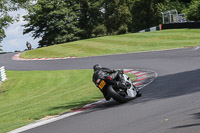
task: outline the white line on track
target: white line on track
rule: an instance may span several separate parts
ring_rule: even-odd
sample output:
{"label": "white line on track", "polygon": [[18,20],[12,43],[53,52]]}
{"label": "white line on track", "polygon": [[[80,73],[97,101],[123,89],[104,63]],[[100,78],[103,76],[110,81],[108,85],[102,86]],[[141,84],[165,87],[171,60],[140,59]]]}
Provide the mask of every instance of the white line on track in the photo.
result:
{"label": "white line on track", "polygon": [[200,47],[199,45],[198,47],[194,48],[193,52],[194,51],[195,51],[199,49]]}

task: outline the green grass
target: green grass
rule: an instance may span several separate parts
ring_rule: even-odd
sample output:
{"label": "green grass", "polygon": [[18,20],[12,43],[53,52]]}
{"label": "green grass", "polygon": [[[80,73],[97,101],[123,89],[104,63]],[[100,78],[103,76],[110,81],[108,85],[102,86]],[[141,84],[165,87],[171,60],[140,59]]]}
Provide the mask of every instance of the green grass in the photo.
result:
{"label": "green grass", "polygon": [[57,115],[66,112],[70,111],[72,109],[80,107],[84,105],[98,100],[103,98],[103,96],[99,90],[95,86],[92,81],[92,70],[63,70],[61,71],[7,71],[8,80],[3,83],[0,87],[0,132],[3,133],[20,127],[42,118],[46,116]]}
{"label": "green grass", "polygon": [[135,74],[130,73],[126,73],[126,75],[130,78],[131,82],[134,82],[137,78]]}
{"label": "green grass", "polygon": [[[11,130],[15,129],[38,120],[47,116],[51,116],[60,114],[71,111],[71,110],[93,102],[103,98],[102,93],[95,86],[92,81],[93,70],[59,70],[57,71],[7,71],[8,80],[7,80],[0,85],[0,133],[4,133]],[[130,78],[135,79],[135,75],[129,73]]]}
{"label": "green grass", "polygon": [[200,45],[200,29],[176,29],[174,30],[165,30],[153,32],[127,34],[123,35],[109,36],[84,40],[61,44],[33,50],[22,53],[20,57],[25,58],[32,58],[55,57],[67,57],[71,56],[80,57],[94,56],[103,55],[114,54],[125,53],[156,50],[178,48],[190,46],[195,46]]}

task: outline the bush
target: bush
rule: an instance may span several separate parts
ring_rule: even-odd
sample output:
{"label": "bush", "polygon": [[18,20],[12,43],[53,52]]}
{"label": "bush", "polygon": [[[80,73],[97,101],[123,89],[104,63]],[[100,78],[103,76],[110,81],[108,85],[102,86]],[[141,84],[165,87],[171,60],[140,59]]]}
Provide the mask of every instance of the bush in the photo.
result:
{"label": "bush", "polygon": [[188,10],[187,8],[186,11],[186,15],[188,20],[193,21],[199,21],[200,19],[200,1],[198,0],[193,0],[189,6]]}
{"label": "bush", "polygon": [[123,24],[123,26],[122,24],[117,32],[117,34],[126,34],[128,32],[128,28],[126,24]]}
{"label": "bush", "polygon": [[99,25],[92,30],[92,37],[98,37],[105,36],[107,34],[107,30],[105,26],[102,24],[103,25]]}
{"label": "bush", "polygon": [[159,13],[165,11],[176,9],[178,12],[178,13],[182,13],[182,11],[186,8],[186,4],[177,0],[172,1],[168,0],[164,0],[164,2],[160,3],[159,3],[156,5],[158,9]]}

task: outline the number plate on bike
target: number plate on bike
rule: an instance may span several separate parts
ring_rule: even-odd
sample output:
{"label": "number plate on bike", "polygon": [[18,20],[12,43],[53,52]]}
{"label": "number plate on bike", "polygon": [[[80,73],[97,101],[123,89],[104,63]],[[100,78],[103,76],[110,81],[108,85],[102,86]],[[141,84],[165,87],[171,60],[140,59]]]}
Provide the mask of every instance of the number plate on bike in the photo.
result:
{"label": "number plate on bike", "polygon": [[103,89],[103,88],[106,84],[107,83],[103,80],[102,80],[99,85],[99,88],[102,89]]}

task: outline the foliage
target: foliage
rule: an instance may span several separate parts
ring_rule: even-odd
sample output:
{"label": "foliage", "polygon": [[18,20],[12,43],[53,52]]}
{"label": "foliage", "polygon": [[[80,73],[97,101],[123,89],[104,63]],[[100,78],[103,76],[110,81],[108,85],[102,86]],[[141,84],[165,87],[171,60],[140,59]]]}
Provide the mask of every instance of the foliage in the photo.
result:
{"label": "foliage", "polygon": [[25,25],[26,29],[24,30],[24,34],[31,32],[34,33],[31,35],[35,38],[43,37],[41,38],[43,39],[39,41],[39,45],[41,46],[57,44],[71,41],[78,40],[79,38],[78,34],[81,32],[80,28],[78,26],[78,18],[79,8],[80,8],[78,4],[72,0],[67,0],[64,2],[61,0],[52,1],[50,0],[38,0],[37,4],[33,5],[29,10],[29,14],[25,16],[24,17],[26,21],[30,21]]}
{"label": "foliage", "polygon": [[179,0],[179,2],[189,3],[193,0]]}
{"label": "foliage", "polygon": [[159,24],[161,19],[161,15],[157,7],[156,6],[157,2],[156,2],[152,0],[139,0],[135,2],[132,8],[132,12],[131,10],[132,15],[133,19],[132,17],[133,24],[132,31],[137,32],[139,30],[140,30],[151,27],[152,26],[158,25]]}
{"label": "foliage", "polygon": [[120,26],[117,32],[117,34],[124,34],[128,33],[128,28],[126,24],[124,24]]}
{"label": "foliage", "polygon": [[14,18],[8,14],[10,13],[8,12],[16,11],[20,8],[18,7],[24,7],[31,1],[25,0],[0,0],[0,44],[3,39],[4,38],[6,37],[5,33],[5,29],[16,20],[18,20],[18,17]]}
{"label": "foliage", "polygon": [[164,2],[160,3],[157,4],[157,9],[158,7],[159,12],[163,12],[164,11],[176,9],[178,12],[179,13],[180,13],[185,9],[187,5],[182,2],[180,2],[177,0],[172,1],[168,0],[164,0]]}
{"label": "foliage", "polygon": [[9,3],[9,1],[5,0],[0,0],[0,42],[6,37],[5,32],[5,30],[9,25],[11,23],[14,21],[11,16],[9,16],[8,12],[11,11],[16,10],[16,9],[13,3]]}
{"label": "foliage", "polygon": [[107,34],[107,30],[105,26],[103,25],[99,25],[95,27],[92,31],[93,35],[92,33],[92,37],[98,37],[105,36]]}
{"label": "foliage", "polygon": [[200,1],[198,0],[192,0],[191,4],[190,4],[188,9],[186,9],[186,15],[188,20],[193,21],[200,21]]}
{"label": "foliage", "polygon": [[[101,10],[102,4],[102,0],[99,1],[95,0],[80,0],[79,2],[80,6],[79,23],[80,28],[83,30],[80,35],[81,38],[89,38],[95,35],[96,37],[99,36],[105,35],[107,33],[103,33],[101,32],[106,32],[102,24],[103,22],[103,12]],[[99,31],[100,30],[102,31]],[[98,33],[99,32],[101,33]]]}
{"label": "foliage", "polygon": [[104,1],[105,17],[105,25],[109,34],[116,34],[114,33],[120,29],[118,28],[121,28],[125,26],[126,25],[130,25],[132,21],[132,19],[129,5],[130,3],[130,1],[128,0],[112,0],[108,1],[106,0]]}

